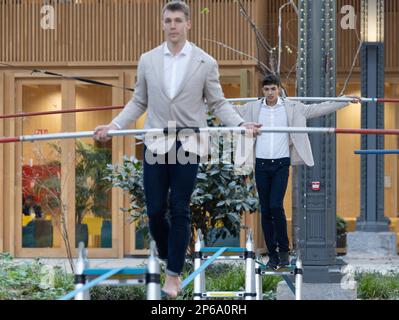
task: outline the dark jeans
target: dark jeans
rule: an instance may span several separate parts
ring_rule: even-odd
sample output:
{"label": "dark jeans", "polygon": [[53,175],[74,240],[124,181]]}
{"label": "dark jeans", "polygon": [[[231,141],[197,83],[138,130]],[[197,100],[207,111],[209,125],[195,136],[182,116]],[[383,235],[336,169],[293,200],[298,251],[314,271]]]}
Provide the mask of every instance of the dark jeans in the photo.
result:
{"label": "dark jeans", "polygon": [[[191,218],[189,206],[192,192],[194,191],[198,169],[198,164],[178,164],[175,158],[174,164],[168,164],[168,160],[169,154],[165,155],[166,164],[150,164],[144,159],[144,189],[150,232],[157,245],[159,256],[162,259],[167,259],[167,274],[177,275],[181,272],[184,264],[186,251],[190,240],[191,230],[190,224]],[[181,146],[180,142],[177,142],[177,150]],[[144,155],[147,149],[144,148]]]}
{"label": "dark jeans", "polygon": [[289,252],[289,242],[287,232],[287,223],[285,213],[283,206],[283,202],[287,187],[289,174],[290,158],[283,158],[274,160],[256,159],[255,173],[256,183],[261,209],[261,222],[266,244],[270,255],[276,255],[278,247],[280,252]]}

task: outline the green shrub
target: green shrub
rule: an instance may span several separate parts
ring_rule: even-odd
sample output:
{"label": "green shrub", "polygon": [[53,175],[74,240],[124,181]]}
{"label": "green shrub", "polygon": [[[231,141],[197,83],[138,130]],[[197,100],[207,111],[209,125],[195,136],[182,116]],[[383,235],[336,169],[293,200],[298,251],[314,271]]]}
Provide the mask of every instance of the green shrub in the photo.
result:
{"label": "green shrub", "polygon": [[146,300],[146,286],[123,286],[117,287],[111,286],[97,286],[91,289],[90,294],[91,300]]}
{"label": "green shrub", "polygon": [[[197,178],[197,183],[192,195],[190,207],[191,213],[191,233],[194,235],[198,229],[201,229],[205,239],[209,241],[208,232],[214,230],[216,239],[220,238],[224,239],[229,236],[238,237],[241,227],[241,216],[247,212],[254,213],[258,208],[258,199],[255,192],[255,185],[252,174],[244,176],[235,174],[234,165],[224,162],[218,164],[200,163]],[[126,209],[121,210],[127,212],[131,215],[131,220],[135,222],[139,230],[147,226],[147,220],[145,200],[143,186],[143,165],[141,161],[125,157],[122,165],[108,165],[108,174],[106,178],[115,186],[129,192],[130,200],[130,208]],[[190,243],[193,247],[194,242]]]}
{"label": "green shrub", "polygon": [[[223,263],[219,263],[211,266],[206,269],[206,291],[244,291],[245,285],[245,275],[243,265],[235,265]],[[146,291],[144,286],[139,287],[96,287],[91,290],[91,299],[96,300],[142,300],[146,299]],[[267,276],[263,278],[263,290],[265,299],[275,299],[275,294],[278,282],[280,282],[281,278],[277,276]],[[193,280],[176,299],[179,300],[192,300],[193,294]],[[187,278],[193,271],[193,265],[190,263],[186,263],[182,273],[182,279]],[[164,272],[161,272],[161,286],[164,282]]]}
{"label": "green shrub", "polygon": [[[258,209],[259,203],[255,188],[254,173],[250,170],[238,170],[229,160],[234,159],[233,152],[233,138],[229,135],[222,135],[219,140],[211,141],[211,150],[224,150],[218,154],[218,161],[211,161],[199,164],[196,186],[191,197],[190,209],[191,213],[191,234],[195,236],[197,229],[201,230],[205,240],[210,245],[218,239],[224,239],[228,237],[238,237],[242,228],[247,228],[241,222],[241,218],[244,213],[255,213]],[[121,210],[130,214],[132,220],[140,230],[148,224],[143,185],[143,163],[135,158],[124,157],[123,164],[107,165],[107,175],[105,179],[112,183],[113,187],[118,187],[129,193],[130,199],[130,207]],[[216,127],[221,126],[214,116],[209,114],[207,122],[209,127]],[[192,239],[190,248],[194,247],[194,239]],[[214,238],[208,234],[214,231]]]}
{"label": "green shrub", "polygon": [[383,275],[380,273],[363,273],[356,276],[357,283],[358,287],[358,298],[366,300],[370,299],[381,300],[399,300],[399,274],[392,274]]}
{"label": "green shrub", "polygon": [[58,267],[52,268],[44,265],[38,260],[31,263],[25,262],[17,262],[8,254],[0,254],[0,300],[51,300],[62,296],[73,289],[73,276],[65,273]]}
{"label": "green shrub", "polygon": [[[0,300],[53,300],[61,297],[73,290],[74,290],[73,275],[65,273],[60,267],[49,268],[37,260],[33,262],[17,262],[8,254],[0,254]],[[245,287],[245,276],[243,264],[237,264],[217,263],[206,269],[206,291],[243,291]],[[92,300],[146,300],[146,286],[96,286],[90,290]],[[265,299],[275,299],[275,294],[277,285],[281,278],[276,276],[267,276],[263,278],[263,290]],[[181,300],[192,300],[193,294],[193,282],[191,282],[176,299]],[[189,262],[185,264],[182,274],[183,279],[187,278],[193,271],[193,264]],[[161,271],[161,284],[164,284],[164,270]],[[54,276],[48,282],[49,269]]]}

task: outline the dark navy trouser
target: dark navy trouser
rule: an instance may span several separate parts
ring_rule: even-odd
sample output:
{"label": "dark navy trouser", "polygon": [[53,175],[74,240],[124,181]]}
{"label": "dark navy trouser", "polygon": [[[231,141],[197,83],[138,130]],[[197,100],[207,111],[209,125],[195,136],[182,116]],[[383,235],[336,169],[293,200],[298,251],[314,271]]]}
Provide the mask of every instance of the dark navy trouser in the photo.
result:
{"label": "dark navy trouser", "polygon": [[278,247],[280,252],[289,252],[289,242],[287,232],[287,223],[283,203],[287,187],[289,175],[290,158],[285,158],[270,160],[256,158],[255,173],[256,184],[260,202],[262,227],[267,247],[270,255],[276,255]]}
{"label": "dark navy trouser", "polygon": [[[180,274],[184,264],[186,252],[190,240],[191,232],[191,216],[189,206],[192,193],[194,191],[199,164],[179,164],[175,158],[173,164],[168,164],[169,160],[170,154],[164,155],[165,163],[161,164],[157,163],[153,164],[148,163],[144,157],[144,168],[143,178],[145,198],[149,220],[149,224],[150,232],[157,245],[159,256],[162,259],[167,259],[167,273],[174,275]],[[181,147],[181,143],[177,142],[176,147],[177,151]],[[145,155],[147,149],[145,147],[144,154]]]}

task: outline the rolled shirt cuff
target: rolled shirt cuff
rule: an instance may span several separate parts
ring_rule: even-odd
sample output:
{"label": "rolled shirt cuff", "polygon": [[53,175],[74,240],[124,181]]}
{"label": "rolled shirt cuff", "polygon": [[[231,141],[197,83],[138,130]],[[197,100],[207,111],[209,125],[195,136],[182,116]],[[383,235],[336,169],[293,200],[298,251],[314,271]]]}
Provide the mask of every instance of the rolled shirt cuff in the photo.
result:
{"label": "rolled shirt cuff", "polygon": [[110,122],[113,124],[119,129],[117,130],[121,130],[122,129],[120,125],[119,124],[115,122]]}

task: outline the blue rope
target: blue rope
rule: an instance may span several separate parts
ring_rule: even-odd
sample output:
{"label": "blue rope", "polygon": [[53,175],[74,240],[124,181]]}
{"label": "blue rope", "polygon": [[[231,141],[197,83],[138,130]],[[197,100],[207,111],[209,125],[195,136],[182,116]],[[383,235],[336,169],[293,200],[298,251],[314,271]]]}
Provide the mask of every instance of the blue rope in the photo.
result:
{"label": "blue rope", "polygon": [[295,296],[295,286],[289,277],[290,276],[284,275],[282,275],[282,277],[285,281],[290,289]]}
{"label": "blue rope", "polygon": [[229,248],[226,247],[222,247],[203,264],[202,263],[201,267],[196,270],[191,274],[183,281],[181,285],[181,289],[185,288],[196,276],[204,270],[220,256]]}
{"label": "blue rope", "polygon": [[255,260],[255,263],[260,265],[262,268],[267,269],[268,268],[267,265],[257,260]]}
{"label": "blue rope", "polygon": [[79,293],[87,290],[95,286],[105,280],[109,278],[123,270],[125,268],[121,268],[113,269],[108,272],[105,274],[99,277],[94,279],[94,280],[89,282],[82,287],[73,291],[62,297],[57,300],[69,300],[75,296]]}
{"label": "blue rope", "polygon": [[[234,247],[226,247],[225,253],[244,253],[246,250],[246,248]],[[204,253],[217,252],[221,247],[205,247],[200,250],[200,252]]]}
{"label": "blue rope", "polygon": [[379,149],[375,150],[359,150],[355,151],[355,154],[360,155],[376,155],[383,154],[381,155],[388,154],[399,154],[399,150],[386,150]]}
{"label": "blue rope", "polygon": [[[118,273],[120,275],[141,276],[145,277],[147,270],[146,268],[125,268]],[[96,269],[85,269],[84,271],[84,275],[89,276],[100,276],[114,269],[100,269],[94,268]]]}
{"label": "blue rope", "polygon": [[[68,300],[72,298],[77,294],[81,292],[85,291],[93,287],[116,274],[120,273],[120,272],[126,268],[120,268],[116,269],[112,269],[108,272],[84,285],[84,286],[71,292],[64,296],[57,300]],[[200,273],[204,270],[228,249],[230,249],[226,247],[222,247],[214,254],[199,268],[192,273],[183,281],[181,285],[181,289],[183,289]],[[166,295],[162,290],[162,296]],[[100,270],[95,270],[98,271]]]}

